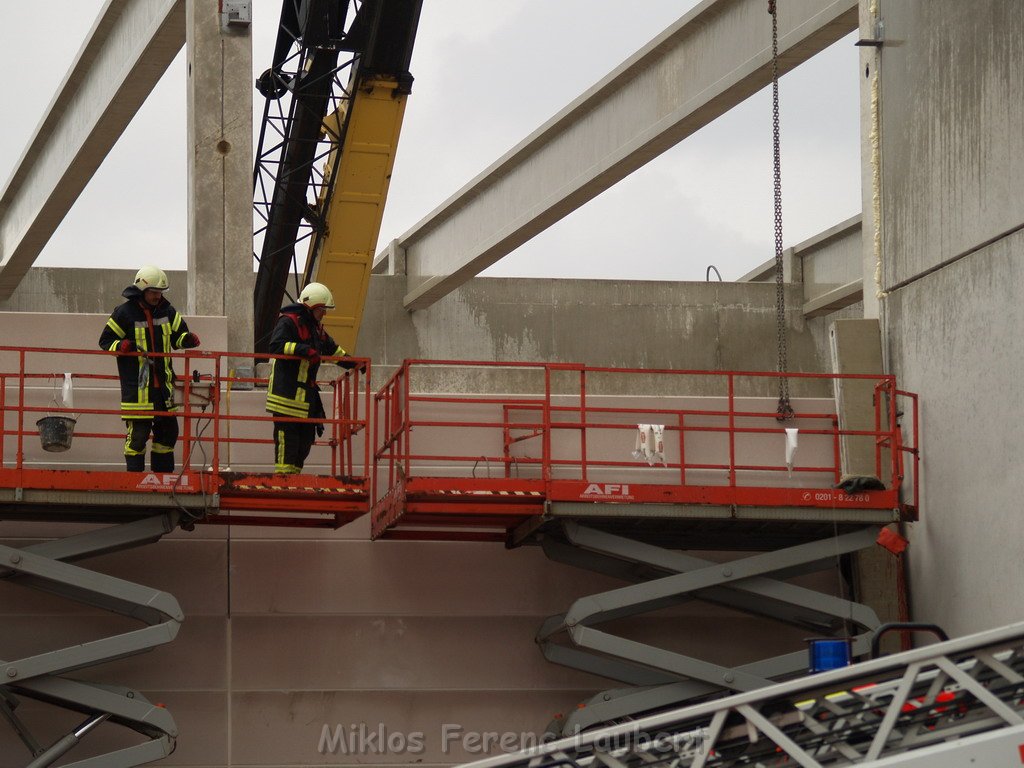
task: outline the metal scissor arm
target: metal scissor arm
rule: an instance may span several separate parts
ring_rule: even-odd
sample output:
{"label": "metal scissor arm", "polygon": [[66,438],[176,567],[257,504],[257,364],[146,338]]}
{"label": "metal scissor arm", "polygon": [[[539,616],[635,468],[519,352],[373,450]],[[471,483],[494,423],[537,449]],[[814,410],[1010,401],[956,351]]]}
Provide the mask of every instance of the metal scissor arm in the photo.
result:
{"label": "metal scissor arm", "polygon": [[[66,768],[129,768],[167,756],[173,751],[177,728],[170,713],[130,688],[85,682],[61,677],[66,673],[148,651],[175,638],[184,617],[177,600],[171,594],[85,569],[69,562],[157,541],[177,526],[179,512],[173,511],[75,536],[19,548],[0,544],[0,578],[25,587],[53,594],[140,621],[145,627],[109,637],[17,659],[0,661],[0,713],[14,729],[31,757],[25,768],[40,768],[53,765],[97,727],[106,722],[126,727],[146,737],[147,741],[105,755],[65,764]],[[23,697],[84,714],[87,720],[53,744],[43,748],[15,711]]]}
{"label": "metal scissor arm", "polygon": [[631,640],[597,627],[606,622],[653,611],[693,599],[705,600],[829,636],[859,628],[852,642],[856,655],[868,652],[871,632],[881,624],[875,612],[865,605],[787,583],[781,579],[874,545],[878,527],[870,526],[835,537],[718,563],[567,521],[562,524],[562,538],[546,538],[542,543],[550,559],[625,579],[633,584],[576,600],[564,614],[547,618],[536,639],[547,660],[639,687],[600,693],[567,719],[562,729],[586,728],[610,720],[659,710],[682,701],[730,691],[756,690],[801,673],[806,667],[806,653],[796,651],[732,668]]}

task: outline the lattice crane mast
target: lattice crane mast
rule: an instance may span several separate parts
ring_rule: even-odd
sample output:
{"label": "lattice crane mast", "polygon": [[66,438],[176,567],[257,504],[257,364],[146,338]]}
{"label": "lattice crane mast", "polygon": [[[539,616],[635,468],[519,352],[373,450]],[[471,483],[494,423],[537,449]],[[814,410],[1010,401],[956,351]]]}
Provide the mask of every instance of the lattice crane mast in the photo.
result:
{"label": "lattice crane mast", "polygon": [[288,286],[289,273],[294,275],[296,297],[304,281],[315,280],[329,285],[339,308],[326,322],[333,337],[349,351],[354,350],[405,106],[413,79],[409,68],[422,0],[284,0],[272,66],[257,79],[256,88],[266,98],[254,169],[254,255],[259,263],[254,294],[255,350],[264,352]]}

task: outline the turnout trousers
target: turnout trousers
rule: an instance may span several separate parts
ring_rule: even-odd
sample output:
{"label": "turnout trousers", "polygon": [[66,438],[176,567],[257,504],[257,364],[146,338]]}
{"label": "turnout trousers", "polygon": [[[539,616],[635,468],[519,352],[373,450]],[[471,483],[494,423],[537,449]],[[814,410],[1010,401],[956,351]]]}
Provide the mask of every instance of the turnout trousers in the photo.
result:
{"label": "turnout trousers", "polygon": [[308,456],[315,440],[316,424],[307,422],[294,422],[274,421],[275,463],[275,472],[279,474],[296,474],[302,471],[305,460]]}
{"label": "turnout trousers", "polygon": [[[179,425],[176,417],[171,415],[140,419],[134,418],[124,419],[126,426],[126,436],[124,451],[127,470],[131,472],[145,472],[145,456],[147,443],[152,433],[151,470],[156,473],[173,473],[175,468],[174,451],[179,433]],[[166,408],[166,402],[156,402],[153,410],[161,410]]]}

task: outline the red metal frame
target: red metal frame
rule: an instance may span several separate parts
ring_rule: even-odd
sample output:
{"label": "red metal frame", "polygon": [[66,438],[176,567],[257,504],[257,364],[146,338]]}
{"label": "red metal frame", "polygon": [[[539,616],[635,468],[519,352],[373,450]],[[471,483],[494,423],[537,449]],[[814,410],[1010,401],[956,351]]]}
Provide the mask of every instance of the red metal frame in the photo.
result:
{"label": "red metal frame", "polygon": [[[371,528],[374,538],[505,539],[513,528],[543,511],[547,502],[662,503],[696,505],[898,510],[902,519],[916,519],[918,491],[917,395],[897,389],[894,376],[791,373],[789,379],[862,380],[874,382],[875,430],[840,430],[836,411],[795,414],[801,436],[827,437],[833,446],[831,463],[826,466],[797,466],[792,472],[828,480],[809,488],[743,483],[740,477],[788,471],[785,465],[743,463],[737,458],[740,445],[757,435],[782,434],[785,425],[774,423],[775,410],[748,410],[738,405],[737,379],[776,379],[778,373],[623,369],[563,364],[407,360],[374,396],[374,480]],[[715,410],[611,406],[602,406],[588,399],[587,375],[685,377],[715,377],[723,382],[725,408]],[[656,416],[666,423],[666,435],[674,433],[679,460],[665,465],[678,473],[676,482],[613,484],[593,483],[593,472],[637,467],[636,461],[596,458],[590,436],[605,430],[631,430]],[[410,381],[418,368],[451,367],[537,371],[544,379],[536,394],[511,396],[412,394]],[[889,489],[849,494],[833,487],[840,479],[840,444],[847,435],[875,439],[875,475],[886,480]],[[700,435],[726,435],[728,460],[723,464],[689,462],[686,441]],[[466,431],[501,431],[502,456],[472,456],[451,448]],[[578,431],[579,441],[576,455],[563,456],[552,441],[562,431]],[[898,398],[911,401],[911,445],[905,445],[896,406]],[[502,413],[491,420],[467,420],[443,414],[480,406]],[[568,372],[579,376],[575,391],[553,396],[552,376]],[[512,456],[511,447],[540,437],[540,457]],[[688,472],[724,473],[723,484],[688,483]],[[905,477],[904,453],[913,457],[912,480],[905,502],[899,493]],[[501,477],[475,477],[481,464],[502,466]],[[418,429],[435,431],[429,445],[412,439]],[[536,478],[516,478],[518,469],[531,466]],[[771,426],[749,426],[752,419],[772,420]],[[558,398],[572,400],[568,405],[559,404]],[[438,439],[438,429],[451,438]],[[434,416],[421,415],[429,407]]]}
{"label": "red metal frame", "polygon": [[[120,425],[119,394],[113,360],[109,360],[110,374],[75,373],[75,363],[86,368],[87,356],[114,357],[111,353],[98,350],[46,349],[0,346],[0,356],[17,354],[17,369],[0,371],[0,488],[31,489],[45,491],[78,491],[147,493],[216,498],[212,511],[227,513],[208,517],[207,523],[338,527],[368,512],[369,498],[370,439],[367,414],[370,410],[370,361],[356,358],[356,367],[331,380],[320,381],[331,414],[320,420],[329,436],[317,443],[330,449],[331,476],[300,475],[278,476],[268,473],[238,473],[223,469],[231,444],[265,444],[268,460],[273,451],[271,438],[230,437],[230,424],[240,422],[299,421],[271,416],[234,415],[226,411],[225,396],[233,386],[266,387],[266,379],[234,376],[232,367],[240,360],[255,360],[254,354],[197,350],[150,357],[172,357],[177,371],[191,371],[194,363],[208,372],[199,379],[203,391],[210,393],[203,409],[192,400],[197,388],[190,375],[181,377],[182,403],[177,412],[181,425],[181,463],[173,475],[35,467],[25,463],[25,438],[37,436],[25,423],[45,415],[101,415]],[[111,383],[109,409],[28,405],[25,391],[48,381],[56,385],[70,368],[74,382]],[[109,456],[120,460],[123,432],[74,432],[74,440],[107,440]],[[5,438],[15,436],[16,453],[13,462],[5,454]],[[11,403],[11,387],[17,388],[17,403]],[[196,463],[194,451],[199,450],[205,461]],[[138,501],[110,501],[111,507]],[[287,356],[262,354],[259,359]],[[356,437],[365,436],[357,451]]]}

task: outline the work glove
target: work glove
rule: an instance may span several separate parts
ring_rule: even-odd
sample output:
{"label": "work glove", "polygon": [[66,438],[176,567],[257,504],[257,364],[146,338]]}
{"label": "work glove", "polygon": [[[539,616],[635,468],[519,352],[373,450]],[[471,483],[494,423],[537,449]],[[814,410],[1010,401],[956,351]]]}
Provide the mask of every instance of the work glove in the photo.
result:
{"label": "work glove", "polygon": [[134,352],[136,348],[134,342],[128,339],[122,339],[117,348],[117,353],[127,353]]}
{"label": "work glove", "polygon": [[311,364],[316,364],[320,363],[320,355],[318,351],[314,347],[310,347],[305,351],[304,355]]}
{"label": "work glove", "polygon": [[186,334],[182,341],[182,348],[186,349],[199,347],[201,342],[197,334],[191,332]]}
{"label": "work glove", "polygon": [[315,426],[315,430],[318,437],[322,437],[324,433],[325,429],[323,423],[317,423]]}
{"label": "work glove", "polygon": [[346,353],[342,357],[338,363],[341,368],[347,370],[351,370],[357,366],[357,362],[354,360]]}

